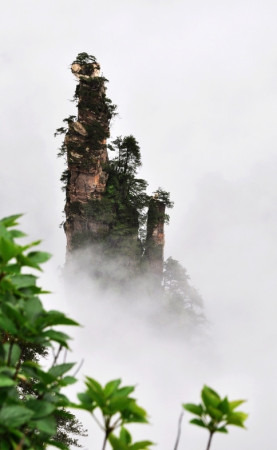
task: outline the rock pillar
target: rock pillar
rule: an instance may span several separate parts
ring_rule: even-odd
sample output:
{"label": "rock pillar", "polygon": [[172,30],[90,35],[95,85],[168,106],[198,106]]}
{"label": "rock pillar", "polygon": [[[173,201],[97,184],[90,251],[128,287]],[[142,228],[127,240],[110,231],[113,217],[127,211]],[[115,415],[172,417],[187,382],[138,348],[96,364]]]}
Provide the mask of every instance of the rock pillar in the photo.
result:
{"label": "rock pillar", "polygon": [[72,64],[71,70],[78,80],[74,99],[78,102],[78,116],[66,119],[68,123],[68,130],[65,137],[64,145],[67,157],[67,170],[63,173],[63,178],[66,184],[66,200],[65,211],[66,219],[64,225],[67,241],[67,250],[71,251],[81,245],[86,238],[90,239],[103,231],[106,227],[102,220],[95,215],[95,202],[101,200],[106,188],[107,175],[104,170],[108,158],[106,140],[109,136],[109,123],[115,108],[106,96],[105,79],[100,76],[100,65],[94,60],[84,58]]}
{"label": "rock pillar", "polygon": [[148,268],[148,271],[153,275],[159,280],[161,281],[162,277],[164,256],[163,257],[164,249],[164,241],[165,243],[164,234],[165,208],[165,204],[159,200],[154,197],[150,200],[148,212],[147,223],[147,233],[145,251],[144,258]]}

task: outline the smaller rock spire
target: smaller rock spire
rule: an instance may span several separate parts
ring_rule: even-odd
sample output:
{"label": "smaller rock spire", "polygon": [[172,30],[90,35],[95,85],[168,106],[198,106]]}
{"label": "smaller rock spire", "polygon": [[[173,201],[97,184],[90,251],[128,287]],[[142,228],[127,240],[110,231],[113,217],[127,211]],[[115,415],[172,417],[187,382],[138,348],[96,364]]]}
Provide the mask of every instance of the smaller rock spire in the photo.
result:
{"label": "smaller rock spire", "polygon": [[150,200],[147,219],[147,228],[146,245],[144,257],[150,272],[157,276],[161,280],[163,270],[164,252],[164,245],[165,241],[164,234],[165,210],[166,205],[158,199],[158,195],[156,193],[153,198]]}

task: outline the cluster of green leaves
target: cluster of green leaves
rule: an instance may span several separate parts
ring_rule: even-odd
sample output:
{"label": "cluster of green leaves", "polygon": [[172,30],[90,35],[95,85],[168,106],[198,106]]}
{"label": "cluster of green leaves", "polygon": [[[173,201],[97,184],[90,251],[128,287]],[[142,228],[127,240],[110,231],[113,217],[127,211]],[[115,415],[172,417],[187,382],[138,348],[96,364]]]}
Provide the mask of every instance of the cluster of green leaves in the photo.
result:
{"label": "cluster of green leaves", "polygon": [[32,250],[40,241],[25,245],[19,245],[14,239],[26,236],[22,232],[14,228],[20,215],[15,215],[0,220],[0,440],[3,450],[25,448],[42,449],[49,443],[60,448],[66,448],[51,438],[57,433],[57,424],[56,419],[61,409],[66,407],[69,402],[67,398],[61,391],[64,386],[75,382],[75,378],[67,374],[73,367],[75,363],[56,364],[55,360],[52,367],[46,370],[36,361],[35,354],[51,347],[61,350],[69,347],[69,336],[63,332],[55,329],[56,325],[79,325],[74,321],[57,310],[45,311],[38,295],[45,293],[37,284],[37,276],[24,272],[25,267],[41,270],[40,265],[49,259],[50,255],[45,252]]}
{"label": "cluster of green leaves", "polygon": [[[114,450],[136,450],[149,449],[153,444],[149,441],[142,441],[133,443],[131,435],[125,425],[132,423],[147,423],[147,414],[145,410],[137,404],[137,400],[130,396],[135,390],[135,386],[121,386],[121,380],[117,379],[109,382],[104,386],[92,378],[86,377],[86,391],[78,395],[80,402],[77,407],[89,411],[99,426],[104,432],[103,450],[108,440]],[[114,433],[117,429],[121,430],[117,437]],[[96,416],[98,411],[101,415],[100,419]]]}
{"label": "cluster of green leaves", "polygon": [[[55,326],[78,325],[76,321],[69,318],[61,312],[54,310],[46,311],[38,295],[46,293],[37,284],[37,276],[26,272],[25,267],[41,271],[40,264],[49,260],[50,254],[32,249],[40,243],[40,240],[26,245],[19,245],[15,239],[25,237],[25,234],[14,228],[20,215],[14,215],[0,220],[0,450],[41,450],[50,445],[61,449],[68,450],[70,445],[79,445],[69,434],[85,435],[78,421],[68,408],[75,407],[63,392],[64,388],[76,382],[75,376],[70,374],[75,364],[71,362],[58,363],[59,356],[64,349],[68,350],[70,337],[65,333],[55,328]],[[134,391],[134,387],[120,387],[120,380],[111,381],[103,388],[93,378],[87,378],[87,390],[78,396],[81,402],[77,407],[93,413],[95,409],[100,408],[105,419],[105,439],[109,438],[113,449],[131,449],[136,450],[148,448],[149,441],[132,444],[131,436],[122,425],[135,422],[147,422],[146,413],[129,394]],[[54,355],[51,367],[44,368],[39,357],[47,355],[48,348],[52,348]],[[114,436],[113,432],[118,426],[122,427],[119,437]]]}
{"label": "cluster of green leaves", "polygon": [[227,433],[228,431],[227,426],[232,425],[245,428],[244,423],[248,416],[246,413],[236,410],[239,406],[245,402],[245,400],[241,400],[229,401],[227,397],[221,398],[217,392],[207,386],[204,386],[201,392],[202,403],[198,404],[189,403],[183,404],[183,408],[198,417],[191,420],[190,423],[191,423],[204,428],[208,430],[209,434],[209,438],[207,450],[210,448],[212,437],[216,432]]}

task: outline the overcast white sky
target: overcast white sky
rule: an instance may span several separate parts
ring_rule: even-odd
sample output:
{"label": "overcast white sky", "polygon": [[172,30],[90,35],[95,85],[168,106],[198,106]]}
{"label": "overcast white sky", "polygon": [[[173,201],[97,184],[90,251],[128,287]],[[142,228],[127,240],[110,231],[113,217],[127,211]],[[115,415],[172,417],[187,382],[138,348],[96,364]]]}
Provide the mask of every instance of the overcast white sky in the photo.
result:
{"label": "overcast white sky", "polygon": [[[53,133],[62,123],[62,119],[75,112],[74,104],[69,102],[74,93],[75,81],[68,67],[78,52],[85,51],[96,56],[109,83],[108,94],[118,106],[119,116],[113,122],[112,135],[134,134],[141,146],[143,162],[142,176],[148,180],[152,191],[159,186],[170,191],[176,206],[171,214],[171,223],[166,232],[166,253],[181,261],[191,275],[192,282],[203,295],[207,315],[213,324],[213,333],[220,362],[216,378],[207,380],[224,393],[249,398],[247,409],[251,414],[248,432],[235,432],[214,442],[214,448],[255,450],[276,448],[275,422],[276,388],[276,219],[277,63],[277,3],[269,0],[194,0],[104,0],[100,1],[90,0],[12,0],[2,5],[0,21],[0,87],[1,109],[0,114],[2,150],[0,168],[1,177],[0,210],[1,216],[24,211],[23,226],[33,239],[44,238],[45,248],[55,254],[50,271],[63,263],[65,243],[63,231],[57,227],[62,220],[63,198],[58,180],[64,165],[56,157],[59,142],[53,138]],[[207,382],[204,365],[199,383]],[[164,438],[160,438],[159,448],[163,448]],[[202,384],[195,386],[195,392],[199,392]]]}

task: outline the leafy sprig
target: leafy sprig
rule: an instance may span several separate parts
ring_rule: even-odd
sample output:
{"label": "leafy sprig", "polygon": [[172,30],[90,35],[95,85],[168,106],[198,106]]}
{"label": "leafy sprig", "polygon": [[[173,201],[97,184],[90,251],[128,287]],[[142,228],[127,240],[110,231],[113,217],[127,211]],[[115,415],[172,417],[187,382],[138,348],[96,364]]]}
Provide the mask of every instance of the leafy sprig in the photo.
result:
{"label": "leafy sprig", "polygon": [[202,402],[198,404],[186,403],[181,406],[185,409],[197,417],[189,421],[191,423],[201,427],[207,429],[209,433],[209,439],[207,447],[207,450],[210,449],[211,442],[213,435],[217,432],[228,433],[227,426],[232,425],[245,428],[244,423],[249,415],[241,411],[235,411],[239,406],[245,402],[245,400],[228,401],[228,397],[221,398],[218,393],[208,386],[204,386],[201,392],[201,396]]}

